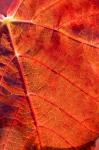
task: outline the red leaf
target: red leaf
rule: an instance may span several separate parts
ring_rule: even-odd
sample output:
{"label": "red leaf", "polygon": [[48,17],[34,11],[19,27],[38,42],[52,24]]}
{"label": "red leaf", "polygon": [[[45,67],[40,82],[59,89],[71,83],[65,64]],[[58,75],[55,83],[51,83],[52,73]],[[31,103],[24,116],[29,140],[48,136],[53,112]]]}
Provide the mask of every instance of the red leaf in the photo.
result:
{"label": "red leaf", "polygon": [[0,150],[37,150],[54,149],[59,150],[63,149],[70,150],[92,150],[94,147],[94,142],[99,136],[99,29],[99,25],[98,21],[99,17],[99,4],[98,0],[69,0],[71,1],[65,0],[60,1],[58,0],[19,0],[11,2],[12,3],[7,11],[7,17],[1,17],[0,30]]}
{"label": "red leaf", "polygon": [[7,11],[12,0],[0,0],[0,14],[2,14],[6,15],[7,13]]}

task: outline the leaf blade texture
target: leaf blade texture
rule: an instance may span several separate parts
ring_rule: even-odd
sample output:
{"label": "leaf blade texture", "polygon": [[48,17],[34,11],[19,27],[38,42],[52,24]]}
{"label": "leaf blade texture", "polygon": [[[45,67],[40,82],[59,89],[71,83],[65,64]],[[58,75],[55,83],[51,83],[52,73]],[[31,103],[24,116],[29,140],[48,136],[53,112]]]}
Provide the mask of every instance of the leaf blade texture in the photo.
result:
{"label": "leaf blade texture", "polygon": [[99,25],[98,21],[99,17],[99,2],[96,0],[86,1],[76,0],[75,2],[72,0],[69,1],[65,0],[60,1],[44,0],[21,0],[17,1],[13,1],[7,11],[7,17],[1,17],[0,22],[0,150],[7,150],[59,150],[92,150],[94,147],[94,142],[99,136],[99,33],[98,29]]}

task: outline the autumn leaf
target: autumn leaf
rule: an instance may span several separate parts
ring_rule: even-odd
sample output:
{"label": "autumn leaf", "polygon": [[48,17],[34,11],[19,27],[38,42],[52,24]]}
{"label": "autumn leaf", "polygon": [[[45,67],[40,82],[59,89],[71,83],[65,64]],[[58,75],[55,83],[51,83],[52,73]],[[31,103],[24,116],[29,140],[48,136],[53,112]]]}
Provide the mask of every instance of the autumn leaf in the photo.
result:
{"label": "autumn leaf", "polygon": [[99,4],[98,0],[47,0],[14,0],[6,10],[6,13],[0,11],[0,86],[0,150],[92,150],[95,146],[95,141],[99,136],[99,20]]}

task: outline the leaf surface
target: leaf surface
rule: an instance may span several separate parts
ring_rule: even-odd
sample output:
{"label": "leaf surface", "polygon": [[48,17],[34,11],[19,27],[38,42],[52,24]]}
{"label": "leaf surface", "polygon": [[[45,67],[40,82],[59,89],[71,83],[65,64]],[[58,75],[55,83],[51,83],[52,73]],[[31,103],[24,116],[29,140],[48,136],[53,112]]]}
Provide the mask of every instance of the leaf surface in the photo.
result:
{"label": "leaf surface", "polygon": [[92,150],[94,142],[99,136],[99,29],[99,4],[98,0],[87,1],[83,0],[70,1],[66,0],[58,1],[60,0],[38,0],[18,0],[12,2],[7,12],[7,17],[2,17],[0,20],[0,91],[0,149],[3,150],[62,150]]}

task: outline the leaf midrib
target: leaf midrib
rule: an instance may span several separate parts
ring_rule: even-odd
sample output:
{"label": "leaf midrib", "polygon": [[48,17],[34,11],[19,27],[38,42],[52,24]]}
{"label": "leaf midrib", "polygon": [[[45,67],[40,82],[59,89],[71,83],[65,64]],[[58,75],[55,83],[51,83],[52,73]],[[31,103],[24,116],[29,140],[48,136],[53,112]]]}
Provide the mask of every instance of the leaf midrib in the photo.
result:
{"label": "leaf midrib", "polygon": [[34,121],[34,125],[35,125],[38,138],[40,149],[41,150],[42,150],[42,146],[43,148],[42,144],[39,132],[38,128],[38,124],[37,119],[35,113],[35,111],[31,104],[31,100],[28,94],[28,92],[25,79],[24,80],[24,75],[21,63],[19,58],[16,53],[17,53],[15,48],[14,45],[13,38],[12,37],[11,30],[9,24],[6,25],[9,33],[10,40],[14,53],[15,56],[18,64],[18,69],[19,73],[23,86],[23,88],[27,102],[27,103],[29,107],[32,119]]}

